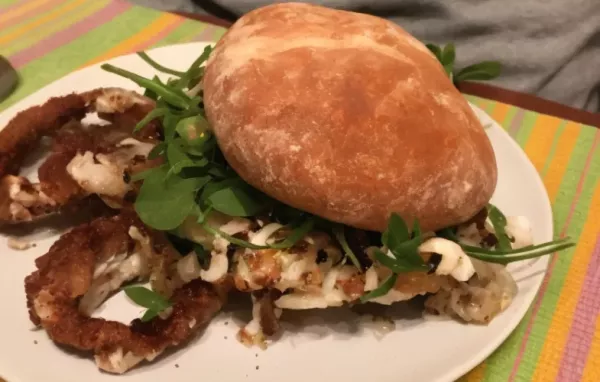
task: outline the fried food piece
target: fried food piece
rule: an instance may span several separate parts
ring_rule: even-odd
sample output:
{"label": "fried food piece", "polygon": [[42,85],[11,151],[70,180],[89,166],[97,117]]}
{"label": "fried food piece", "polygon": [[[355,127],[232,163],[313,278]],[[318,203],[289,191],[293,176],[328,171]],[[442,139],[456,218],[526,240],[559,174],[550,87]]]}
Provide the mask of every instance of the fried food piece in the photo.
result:
{"label": "fried food piece", "polygon": [[[0,133],[0,213],[0,223],[15,223],[35,220],[60,211],[65,205],[78,201],[92,194],[98,194],[110,207],[120,207],[127,193],[135,188],[126,180],[131,174],[154,166],[159,162],[147,160],[147,156],[160,137],[160,125],[156,119],[138,133],[133,133],[134,126],[155,106],[153,101],[134,92],[117,88],[102,88],[83,93],[53,98],[42,105],[33,107],[18,114]],[[32,183],[18,173],[25,156],[36,148],[45,136],[53,140],[50,154],[38,170],[39,183]],[[97,112],[100,117],[112,124],[100,126],[83,124],[81,120],[90,112]]]}
{"label": "fried food piece", "polygon": [[151,272],[153,258],[163,256],[164,244],[154,245],[153,237],[158,233],[149,232],[132,212],[124,212],[112,218],[100,218],[76,228],[61,237],[46,254],[36,260],[37,270],[25,278],[25,288],[30,317],[33,323],[44,328],[53,341],[80,350],[93,352],[98,368],[113,373],[123,373],[144,360],[152,361],[168,347],[182,344],[205,326],[221,308],[224,302],[223,295],[213,286],[200,280],[194,280],[174,290],[171,297],[172,309],[167,318],[156,317],[147,323],[135,319],[130,326],[118,322],[90,317],[90,313],[125,282],[137,279],[147,279]]}

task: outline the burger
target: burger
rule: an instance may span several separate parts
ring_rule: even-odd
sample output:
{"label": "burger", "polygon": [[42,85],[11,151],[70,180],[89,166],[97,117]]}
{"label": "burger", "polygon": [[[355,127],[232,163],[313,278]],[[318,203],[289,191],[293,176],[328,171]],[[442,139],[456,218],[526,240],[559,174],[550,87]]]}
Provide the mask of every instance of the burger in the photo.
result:
{"label": "burger", "polygon": [[366,303],[389,304],[424,295],[426,312],[454,317],[464,321],[484,324],[508,307],[519,288],[505,267],[509,262],[545,255],[572,245],[563,240],[534,246],[529,221],[523,216],[506,217],[490,202],[498,177],[495,153],[483,127],[432,51],[398,26],[374,16],[297,3],[265,6],[241,17],[215,46],[207,48],[186,72],[170,71],[176,76],[167,82],[146,79],[105,64],[105,69],[125,76],[147,88],[146,95],[156,100],[157,107],[144,121],[159,119],[163,126],[163,141],[150,155],[163,158],[163,165],[135,177],[142,185],[134,207],[147,226],[166,232],[183,255],[176,266],[184,282],[198,278],[249,294],[254,304],[252,321],[240,331],[240,339],[247,344],[264,345],[265,339],[277,332],[283,310],[317,309]]}

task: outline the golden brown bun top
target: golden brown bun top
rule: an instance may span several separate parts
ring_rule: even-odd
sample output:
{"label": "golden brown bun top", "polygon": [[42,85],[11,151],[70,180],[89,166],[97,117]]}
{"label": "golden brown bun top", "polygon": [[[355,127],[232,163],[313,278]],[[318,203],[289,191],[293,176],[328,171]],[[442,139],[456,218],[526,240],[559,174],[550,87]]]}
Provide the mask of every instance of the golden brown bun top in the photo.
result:
{"label": "golden brown bun top", "polygon": [[495,188],[498,172],[492,147],[481,125],[465,100],[455,88],[436,59],[424,45],[393,23],[372,16],[297,3],[287,3],[260,8],[240,18],[217,44],[208,62],[204,82],[205,110],[226,159],[242,178],[255,187],[284,203],[334,221],[369,230],[384,230],[390,213],[396,212],[410,221],[416,216],[425,230],[434,230],[465,221],[487,204]]}

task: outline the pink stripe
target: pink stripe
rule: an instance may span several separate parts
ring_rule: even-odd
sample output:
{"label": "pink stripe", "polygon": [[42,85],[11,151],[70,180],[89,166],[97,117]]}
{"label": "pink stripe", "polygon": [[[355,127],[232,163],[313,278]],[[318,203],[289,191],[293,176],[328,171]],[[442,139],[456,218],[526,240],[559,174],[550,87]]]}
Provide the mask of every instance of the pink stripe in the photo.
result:
{"label": "pink stripe", "polygon": [[136,45],[132,47],[129,53],[137,52],[142,51],[153,46],[155,44],[161,40],[182,24],[186,19],[182,18],[176,21],[163,29],[159,32],[147,40]]}
{"label": "pink stripe", "polygon": [[[16,17],[4,22],[5,23],[0,22],[0,26],[3,28],[7,28],[17,24],[25,21],[48,11],[64,2],[64,0],[52,0],[46,3],[45,3],[39,7],[30,10]],[[8,12],[19,7],[23,5],[27,0],[25,1],[21,1],[6,9],[2,9],[2,12]]]}
{"label": "pink stripe", "polygon": [[595,322],[600,312],[600,234],[599,234],[593,251],[591,260],[586,273],[582,290],[580,294],[566,346],[560,365],[557,380],[567,382],[575,382],[579,381],[583,373],[590,348],[592,340],[595,334]]}
{"label": "pink stripe", "polygon": [[215,39],[213,39],[213,35],[215,30],[215,28],[209,25],[207,26],[206,26],[204,30],[195,37],[194,36],[193,41],[206,41],[211,42]]}
{"label": "pink stripe", "polygon": [[0,10],[5,11],[11,11],[16,8],[19,7],[28,0],[19,0],[10,5],[0,7]]}
{"label": "pink stripe", "polygon": [[19,68],[34,60],[44,56],[53,50],[74,40],[112,19],[116,16],[130,8],[130,4],[124,1],[111,1],[107,6],[67,28],[52,35],[30,47],[11,56],[9,59],[15,68]]}
{"label": "pink stripe", "polygon": [[525,110],[523,109],[518,109],[514,116],[510,126],[509,127],[508,131],[511,136],[515,139],[522,126],[525,114]]}
{"label": "pink stripe", "polygon": [[[522,359],[532,328],[533,324],[541,306],[543,298],[547,290],[550,279],[558,257],[554,254],[553,254],[547,271],[539,291],[536,297],[531,316],[529,319],[521,344],[520,348],[514,363],[509,380],[510,382],[514,381]],[[590,164],[600,136],[600,133],[597,132],[592,146],[590,150],[582,173],[578,182],[575,196],[570,208],[565,224],[559,237],[564,237],[571,223],[572,217],[578,203],[586,176],[589,170]]]}

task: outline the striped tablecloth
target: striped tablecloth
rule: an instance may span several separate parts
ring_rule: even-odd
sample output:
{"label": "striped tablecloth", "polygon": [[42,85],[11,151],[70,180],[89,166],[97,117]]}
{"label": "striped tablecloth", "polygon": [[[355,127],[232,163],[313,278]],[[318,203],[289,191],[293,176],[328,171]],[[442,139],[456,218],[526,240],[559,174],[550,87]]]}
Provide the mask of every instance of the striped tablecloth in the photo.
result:
{"label": "striped tablecloth", "polygon": [[[576,248],[553,258],[538,297],[520,325],[504,344],[486,361],[463,378],[467,381],[577,381],[600,382],[600,129],[532,112],[490,100],[468,97],[503,125],[523,148],[543,178],[553,205],[556,236],[569,235],[579,242]],[[112,57],[156,46],[199,40],[216,40],[224,33],[225,29],[135,6],[119,0],[0,0],[0,53],[8,58],[21,74],[21,85],[13,95],[0,105],[0,111],[36,90],[78,68]]]}

